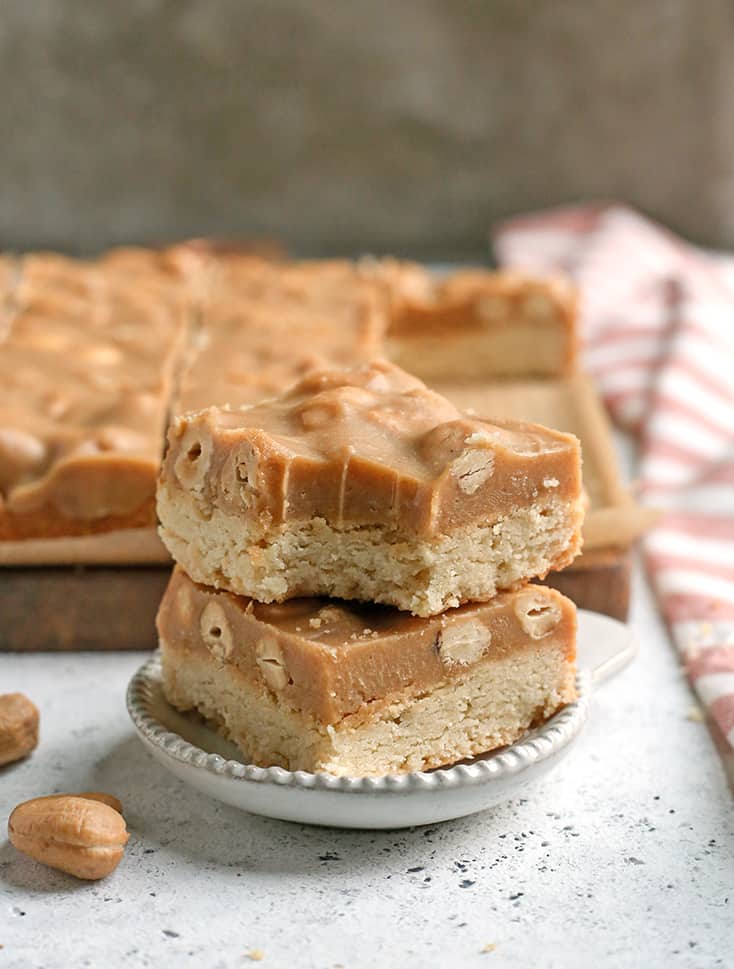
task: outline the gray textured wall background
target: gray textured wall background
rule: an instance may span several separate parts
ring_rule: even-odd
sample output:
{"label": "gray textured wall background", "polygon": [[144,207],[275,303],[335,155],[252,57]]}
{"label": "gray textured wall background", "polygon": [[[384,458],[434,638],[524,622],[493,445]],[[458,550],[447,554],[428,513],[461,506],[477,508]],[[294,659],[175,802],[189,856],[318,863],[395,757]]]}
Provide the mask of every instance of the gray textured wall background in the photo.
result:
{"label": "gray textured wall background", "polygon": [[150,241],[201,233],[276,235],[301,252],[387,250],[426,255],[471,255],[482,251],[491,220],[531,207],[596,196],[624,198],[701,241],[734,244],[734,8],[730,0],[452,0],[124,0],[8,0],[0,5],[0,243],[20,247],[46,245],[82,252],[125,240]]}

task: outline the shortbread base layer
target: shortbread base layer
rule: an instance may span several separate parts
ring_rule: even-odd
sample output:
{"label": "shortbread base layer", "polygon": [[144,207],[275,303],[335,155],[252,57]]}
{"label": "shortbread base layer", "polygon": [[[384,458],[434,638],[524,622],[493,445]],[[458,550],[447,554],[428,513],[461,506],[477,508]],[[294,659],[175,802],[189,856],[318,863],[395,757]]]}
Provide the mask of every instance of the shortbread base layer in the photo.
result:
{"label": "shortbread base layer", "polygon": [[558,641],[536,642],[496,660],[488,658],[459,677],[448,679],[431,690],[417,693],[409,688],[370,703],[335,724],[323,724],[281,704],[268,690],[257,687],[234,666],[220,663],[214,656],[191,652],[161,639],[164,693],[171,704],[181,710],[195,710],[212,722],[220,733],[237,744],[247,763],[344,776],[375,776],[430,769],[455,763],[516,741],[532,726],[537,726],[575,698],[574,665],[566,646]]}
{"label": "shortbread base layer", "polygon": [[469,601],[486,601],[498,592],[570,564],[580,549],[580,528],[583,515],[583,504],[554,501],[522,508],[489,524],[474,524],[428,539],[418,539],[381,526],[354,526],[338,531],[323,519],[285,524],[254,534],[243,519],[214,508],[209,518],[203,519],[188,492],[177,492],[167,497],[166,526],[161,527],[161,537],[174,558],[196,582],[245,595],[267,604],[305,596],[325,596],[383,603],[426,618]]}

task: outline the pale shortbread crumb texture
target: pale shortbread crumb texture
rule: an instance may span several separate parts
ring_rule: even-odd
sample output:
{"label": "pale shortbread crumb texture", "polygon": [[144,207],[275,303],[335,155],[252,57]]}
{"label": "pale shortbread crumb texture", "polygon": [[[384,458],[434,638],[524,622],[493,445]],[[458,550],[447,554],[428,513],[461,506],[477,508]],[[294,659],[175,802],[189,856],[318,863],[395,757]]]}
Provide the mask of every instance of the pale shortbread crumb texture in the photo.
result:
{"label": "pale shortbread crumb texture", "polygon": [[324,725],[280,704],[267,689],[257,686],[231,665],[223,665],[213,658],[170,649],[162,639],[164,693],[169,701],[180,710],[197,710],[240,747],[247,763],[344,776],[374,776],[429,769],[450,764],[516,741],[531,726],[539,724],[575,698],[574,667],[563,644],[538,644],[497,660],[481,662],[462,674],[416,696],[409,688],[383,700],[372,701],[334,725]]}
{"label": "pale shortbread crumb texture", "polygon": [[385,603],[426,618],[467,601],[485,600],[532,577],[542,577],[552,568],[561,568],[572,561],[579,549],[582,506],[552,499],[516,511],[490,524],[471,524],[446,535],[419,539],[382,526],[355,526],[336,530],[323,519],[285,524],[254,533],[244,518],[214,508],[205,516],[192,494],[184,491],[169,491],[164,485],[161,492],[167,508],[161,536],[174,558],[195,581],[249,596],[266,604],[300,596],[327,596]]}

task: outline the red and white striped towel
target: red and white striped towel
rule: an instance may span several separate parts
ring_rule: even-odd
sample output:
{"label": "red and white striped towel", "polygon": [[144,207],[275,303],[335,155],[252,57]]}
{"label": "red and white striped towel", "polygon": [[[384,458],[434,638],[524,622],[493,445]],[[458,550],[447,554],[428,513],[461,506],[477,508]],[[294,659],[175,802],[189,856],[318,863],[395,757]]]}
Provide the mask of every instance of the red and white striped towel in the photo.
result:
{"label": "red and white striped towel", "polygon": [[521,217],[500,225],[493,236],[499,264],[538,272],[563,271],[575,278],[582,292],[582,365],[593,376],[616,423],[638,435],[641,499],[666,511],[658,527],[645,539],[644,550],[650,576],[691,682],[705,710],[727,767],[734,768],[734,256],[716,256],[692,247],[629,209],[614,205],[584,205]]}

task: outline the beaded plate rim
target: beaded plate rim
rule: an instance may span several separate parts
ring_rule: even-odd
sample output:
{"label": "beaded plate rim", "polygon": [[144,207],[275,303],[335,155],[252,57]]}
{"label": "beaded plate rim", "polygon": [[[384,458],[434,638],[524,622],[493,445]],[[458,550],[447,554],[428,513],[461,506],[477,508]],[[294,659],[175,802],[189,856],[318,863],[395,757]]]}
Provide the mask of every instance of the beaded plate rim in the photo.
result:
{"label": "beaded plate rim", "polygon": [[432,770],[374,777],[350,777],[302,771],[290,771],[280,767],[261,767],[207,752],[171,730],[157,718],[153,710],[155,702],[163,701],[160,652],[156,652],[134,674],[128,686],[126,698],[128,712],[140,738],[179,763],[237,782],[274,785],[302,790],[318,790],[351,794],[403,794],[413,791],[464,787],[496,782],[518,774],[558,753],[578,735],[588,716],[591,697],[591,676],[583,670],[576,673],[577,699],[567,705],[544,724],[513,744],[465,762]]}

